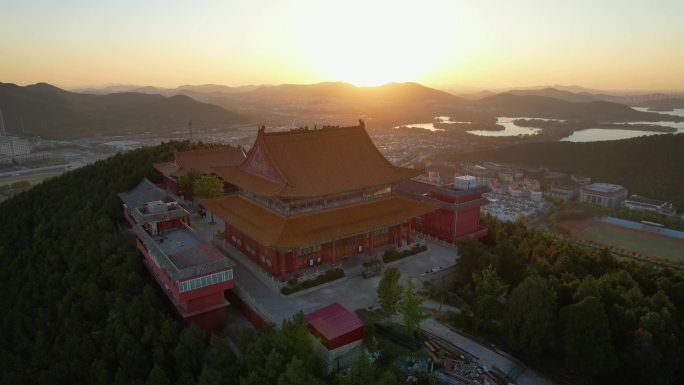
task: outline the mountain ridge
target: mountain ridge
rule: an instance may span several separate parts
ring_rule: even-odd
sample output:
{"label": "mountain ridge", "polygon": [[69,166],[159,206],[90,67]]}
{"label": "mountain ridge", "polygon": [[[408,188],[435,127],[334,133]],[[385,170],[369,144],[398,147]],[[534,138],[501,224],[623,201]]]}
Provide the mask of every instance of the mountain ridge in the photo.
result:
{"label": "mountain ridge", "polygon": [[131,92],[121,92],[99,95],[70,92],[46,83],[38,83],[22,87],[11,83],[0,83],[0,108],[3,112],[6,129],[11,132],[58,138],[71,138],[98,135],[116,135],[146,132],[168,133],[179,129],[183,129],[189,120],[193,120],[193,126],[199,129],[227,126],[247,121],[246,117],[218,106],[200,102],[183,95],[166,96]]}

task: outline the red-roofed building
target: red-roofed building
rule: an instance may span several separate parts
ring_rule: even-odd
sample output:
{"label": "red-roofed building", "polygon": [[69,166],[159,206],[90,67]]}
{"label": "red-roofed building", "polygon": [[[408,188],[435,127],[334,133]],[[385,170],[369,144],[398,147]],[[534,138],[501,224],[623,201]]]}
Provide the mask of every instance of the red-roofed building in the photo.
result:
{"label": "red-roofed building", "polygon": [[224,292],[233,287],[233,268],[228,259],[210,244],[202,241],[196,236],[190,227],[189,212],[175,202],[165,202],[159,199],[165,196],[165,192],[144,179],[139,185],[129,192],[118,194],[124,205],[124,214],[137,237],[136,242],[138,250],[143,254],[145,265],[184,321],[194,323],[206,330],[220,331],[226,324],[225,307],[229,305],[224,296]]}
{"label": "red-roofed building", "polygon": [[[178,178],[184,175],[189,171],[193,169],[203,174],[210,174],[213,167],[218,167],[239,165],[245,158],[245,152],[243,148],[239,146],[237,147],[224,147],[178,152],[174,152],[174,159],[169,162],[154,164],[155,169],[163,175],[163,182],[167,189],[177,195],[182,196],[187,200],[192,200],[192,194],[180,190]],[[234,186],[226,185],[224,189],[229,190],[234,188]]]}
{"label": "red-roofed building", "polygon": [[357,353],[361,346],[361,341],[363,336],[364,326],[363,322],[353,313],[337,303],[333,303],[306,315],[309,330],[316,340],[316,349],[328,366],[328,370],[343,368],[351,365],[355,358]]}
{"label": "red-roofed building", "polygon": [[449,186],[437,186],[421,182],[417,180],[408,180],[397,184],[396,189],[399,193],[408,197],[438,205],[436,210],[417,217],[413,220],[413,228],[417,231],[450,243],[455,244],[465,239],[479,239],[485,236],[488,230],[480,225],[480,207],[490,202],[481,195],[491,190],[486,186],[473,184],[467,189],[460,189]]}
{"label": "red-roofed building", "polygon": [[254,144],[240,165],[211,168],[212,172],[237,189],[236,193],[217,198],[201,200],[200,204],[224,221],[226,241],[250,258],[269,274],[283,282],[290,278],[299,276],[300,270],[321,265],[333,265],[346,258],[363,253],[373,256],[378,247],[395,245],[399,247],[413,243],[412,232],[412,219],[438,208],[434,204],[399,196],[392,191],[396,183],[421,174],[421,170],[394,166],[383,157],[366,132],[364,123],[357,126],[347,127],[328,127],[313,130],[301,129],[284,132],[266,132],[264,128],[259,130]]}

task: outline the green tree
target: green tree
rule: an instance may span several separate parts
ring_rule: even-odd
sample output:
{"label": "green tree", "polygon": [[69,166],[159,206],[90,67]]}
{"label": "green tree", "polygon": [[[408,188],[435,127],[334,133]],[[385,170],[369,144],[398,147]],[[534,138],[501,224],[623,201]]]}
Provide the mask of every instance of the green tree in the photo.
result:
{"label": "green tree", "polygon": [[204,334],[200,328],[194,324],[186,328],[181,332],[178,343],[173,353],[178,373],[185,373],[189,374],[193,377],[197,376],[202,368],[203,355],[205,348]]}
{"label": "green tree", "polygon": [[368,357],[365,353],[361,353],[357,358],[350,368],[349,375],[341,381],[340,381],[342,385],[362,385],[373,384],[375,381],[376,370],[374,365],[369,362]]}
{"label": "green tree", "polygon": [[[218,178],[214,176],[208,175],[202,175],[195,180],[193,187],[195,194],[196,195],[202,198],[217,198],[223,196],[224,192],[223,187],[223,182]],[[213,211],[211,214],[211,223],[214,224]]]}
{"label": "green tree", "polygon": [[590,296],[585,298],[580,302],[563,308],[560,315],[562,324],[566,367],[578,373],[595,374],[609,372],[615,363],[615,358],[607,316],[600,301]]}
{"label": "green tree", "polygon": [[396,385],[400,382],[397,379],[396,375],[390,370],[385,370],[376,380],[374,384],[379,385]]}
{"label": "green tree", "polygon": [[549,341],[555,326],[556,302],[556,294],[545,279],[534,275],[526,278],[512,291],[508,303],[508,311],[505,324],[507,341],[512,349],[525,352],[528,356],[535,357],[540,353]]}
{"label": "green tree", "polygon": [[473,273],[474,291],[474,303],[475,301],[474,311],[480,320],[488,321],[500,319],[503,310],[503,306],[507,290],[507,285],[503,284],[492,265],[488,265],[481,273]]}
{"label": "green tree", "polygon": [[203,175],[200,172],[194,169],[190,169],[183,175],[178,178],[178,183],[180,192],[185,193],[189,193],[194,195],[194,190],[196,181]]}
{"label": "green tree", "polygon": [[415,285],[411,277],[408,279],[404,288],[401,300],[399,304],[399,309],[402,315],[404,326],[411,334],[417,329],[421,321],[426,317],[422,309],[422,305],[425,299],[423,296],[417,293]]}
{"label": "green tree", "polygon": [[284,372],[278,377],[277,385],[317,385],[322,384],[322,381],[309,373],[306,369],[302,360],[296,357],[294,357],[287,365]]}
{"label": "green tree", "polygon": [[398,309],[398,306],[402,296],[402,287],[399,283],[401,273],[399,269],[395,267],[389,267],[384,271],[383,276],[379,283],[377,291],[380,307],[383,313],[387,315],[391,315],[396,313]]}
{"label": "green tree", "polygon": [[164,370],[157,365],[155,365],[150,372],[145,385],[170,385],[171,382]]}

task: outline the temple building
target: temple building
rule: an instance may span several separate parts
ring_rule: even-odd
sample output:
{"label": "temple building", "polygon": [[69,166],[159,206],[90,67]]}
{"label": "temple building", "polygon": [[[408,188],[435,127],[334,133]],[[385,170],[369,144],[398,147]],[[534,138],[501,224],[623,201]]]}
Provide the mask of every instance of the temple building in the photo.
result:
{"label": "temple building", "polygon": [[416,180],[409,180],[397,184],[396,191],[401,194],[414,199],[438,205],[437,209],[415,218],[413,227],[416,231],[437,239],[454,244],[469,238],[478,239],[487,235],[488,229],[480,225],[480,207],[490,202],[481,195],[490,191],[489,187],[483,184],[467,178],[455,178],[454,186],[427,183]]}
{"label": "temple building", "polygon": [[[191,200],[193,195],[189,192],[180,191],[178,178],[184,175],[189,171],[193,169],[205,174],[210,174],[213,167],[232,166],[241,164],[245,158],[245,152],[243,148],[239,146],[237,147],[225,147],[179,152],[174,152],[174,159],[169,162],[154,164],[155,169],[159,171],[163,176],[163,182],[166,187],[177,196],[181,196],[187,200]],[[226,190],[230,190],[231,186],[226,186]]]}
{"label": "temple building", "polygon": [[281,280],[298,275],[301,269],[323,264],[334,264],[348,257],[364,253],[371,256],[378,247],[395,245],[399,247],[413,242],[412,233],[413,219],[434,211],[438,208],[437,204],[397,194],[394,189],[396,184],[421,174],[421,170],[397,167],[388,162],[374,145],[361,122],[357,127],[327,127],[315,130],[300,129],[283,132],[267,132],[261,127],[255,142],[242,163],[238,165],[214,167],[210,170],[238,191],[221,197],[203,200],[199,203],[225,221],[225,237],[227,242],[257,263],[271,275]]}
{"label": "temple building", "polygon": [[123,203],[124,215],[136,235],[136,246],[144,257],[145,265],[184,321],[194,323],[206,330],[218,331],[224,327],[226,322],[225,307],[229,305],[224,296],[224,292],[233,287],[233,268],[228,259],[210,244],[200,240],[190,226],[190,213],[169,198],[166,192],[144,178],[137,186],[128,192],[118,194]]}

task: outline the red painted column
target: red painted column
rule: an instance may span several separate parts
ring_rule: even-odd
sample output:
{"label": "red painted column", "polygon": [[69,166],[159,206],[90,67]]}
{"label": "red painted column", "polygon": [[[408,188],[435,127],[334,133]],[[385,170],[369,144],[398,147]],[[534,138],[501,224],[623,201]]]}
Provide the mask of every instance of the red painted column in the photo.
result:
{"label": "red painted column", "polygon": [[299,253],[299,249],[295,249],[293,252],[293,256],[294,272],[295,275],[298,275],[299,271],[299,257],[300,257]]}
{"label": "red painted column", "polygon": [[373,254],[373,239],[372,232],[369,231],[367,234],[368,246],[368,256],[372,256]]}
{"label": "red painted column", "polygon": [[226,240],[230,243],[231,239],[232,232],[232,228],[230,224],[227,222],[225,222],[225,226],[224,235]]}
{"label": "red painted column", "polygon": [[283,279],[284,279],[286,272],[285,258],[285,254],[281,252],[279,252],[279,256],[280,272],[280,278]]}
{"label": "red painted column", "polygon": [[332,260],[332,264],[335,264],[336,262],[337,257],[336,252],[336,242],[333,240],[331,243]]}
{"label": "red painted column", "polygon": [[401,224],[399,224],[395,226],[395,233],[397,248],[400,248],[401,246],[402,241],[401,238],[402,234],[401,233]]}
{"label": "red painted column", "polygon": [[411,220],[409,220],[407,226],[407,245],[409,245],[413,243],[412,238],[412,225]]}

